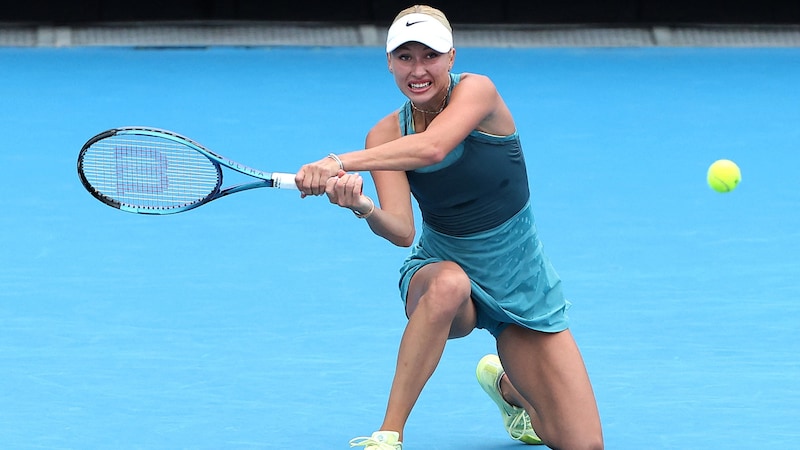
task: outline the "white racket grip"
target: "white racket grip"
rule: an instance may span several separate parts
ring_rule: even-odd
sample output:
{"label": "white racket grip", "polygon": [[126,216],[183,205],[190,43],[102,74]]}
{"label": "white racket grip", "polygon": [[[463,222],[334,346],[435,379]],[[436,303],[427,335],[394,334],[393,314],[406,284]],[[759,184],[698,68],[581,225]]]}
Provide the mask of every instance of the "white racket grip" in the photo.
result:
{"label": "white racket grip", "polygon": [[295,182],[295,174],[283,173],[277,173],[273,172],[272,175],[273,183],[273,187],[283,189],[289,189],[298,190],[297,186]]}

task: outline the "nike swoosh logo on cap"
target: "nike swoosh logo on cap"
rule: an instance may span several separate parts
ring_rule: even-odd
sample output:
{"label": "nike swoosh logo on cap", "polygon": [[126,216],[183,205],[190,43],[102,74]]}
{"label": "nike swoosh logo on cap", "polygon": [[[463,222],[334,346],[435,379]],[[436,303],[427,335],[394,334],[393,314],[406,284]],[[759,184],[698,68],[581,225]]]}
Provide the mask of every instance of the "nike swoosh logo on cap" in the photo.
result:
{"label": "nike swoosh logo on cap", "polygon": [[407,21],[406,24],[407,27],[420,23],[425,22],[427,21],[421,20],[420,21],[410,22]]}

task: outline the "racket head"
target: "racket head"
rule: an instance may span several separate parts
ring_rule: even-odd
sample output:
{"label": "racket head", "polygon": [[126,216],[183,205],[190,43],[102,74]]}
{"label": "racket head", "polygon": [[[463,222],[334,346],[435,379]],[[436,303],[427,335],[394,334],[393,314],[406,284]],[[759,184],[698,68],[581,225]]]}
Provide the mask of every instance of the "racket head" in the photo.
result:
{"label": "racket head", "polygon": [[161,215],[178,213],[195,208],[217,197],[222,183],[222,171],[219,163],[207,156],[208,150],[190,139],[165,130],[141,127],[114,128],[98,134],[87,141],[79,153],[77,165],[79,176],[83,185],[95,198],[108,205],[126,212]]}

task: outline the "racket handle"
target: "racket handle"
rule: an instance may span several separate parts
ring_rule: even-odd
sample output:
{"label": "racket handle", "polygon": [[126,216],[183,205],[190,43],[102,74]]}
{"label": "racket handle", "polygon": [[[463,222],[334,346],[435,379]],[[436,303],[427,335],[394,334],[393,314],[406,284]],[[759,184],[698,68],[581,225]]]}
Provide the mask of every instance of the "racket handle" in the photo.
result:
{"label": "racket handle", "polygon": [[283,189],[291,189],[296,190],[298,189],[295,182],[295,174],[283,173],[277,173],[272,173],[273,187]]}

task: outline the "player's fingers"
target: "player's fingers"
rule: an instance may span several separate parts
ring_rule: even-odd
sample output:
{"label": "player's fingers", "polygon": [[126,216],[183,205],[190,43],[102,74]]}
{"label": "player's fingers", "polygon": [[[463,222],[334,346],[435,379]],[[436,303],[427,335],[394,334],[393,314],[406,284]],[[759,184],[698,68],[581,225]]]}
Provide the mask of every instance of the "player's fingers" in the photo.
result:
{"label": "player's fingers", "polygon": [[353,182],[353,174],[347,174],[338,179],[337,186],[337,192],[341,197],[343,202],[348,201],[351,197],[350,192]]}
{"label": "player's fingers", "polygon": [[354,179],[358,176],[352,174],[348,174],[340,180],[338,184],[340,192],[339,191],[340,199],[340,205],[348,207],[352,207],[353,205],[352,187],[354,183]]}
{"label": "player's fingers", "polygon": [[339,182],[339,178],[335,177],[329,177],[326,182],[326,186],[325,187],[326,193],[328,193],[334,191]]}
{"label": "player's fingers", "polygon": [[325,192],[328,197],[329,201],[334,204],[338,204],[340,196],[339,196],[337,191],[338,178],[334,177],[329,177],[326,183]]}
{"label": "player's fingers", "polygon": [[347,187],[346,191],[349,199],[354,203],[361,195],[363,187],[363,178],[358,173],[354,173],[348,180]]}
{"label": "player's fingers", "polygon": [[295,183],[298,187],[298,189],[302,190],[303,188],[304,181],[305,175],[305,169],[306,168],[302,167],[296,172],[295,177]]}
{"label": "player's fingers", "polygon": [[325,191],[330,201],[340,206],[347,206],[347,197],[346,188],[348,176],[339,174],[339,175],[331,177],[327,180],[326,188]]}
{"label": "player's fingers", "polygon": [[364,182],[363,178],[359,175],[355,180],[355,182],[353,188],[353,194],[357,197],[363,194],[363,183]]}
{"label": "player's fingers", "polygon": [[310,195],[313,195],[312,186],[313,175],[310,173],[308,165],[304,165],[297,172],[295,176],[295,182],[303,197]]}
{"label": "player's fingers", "polygon": [[325,193],[325,189],[327,182],[329,178],[324,176],[320,171],[316,170],[314,174],[314,179],[312,185],[312,190],[315,195],[321,195]]}
{"label": "player's fingers", "polygon": [[295,182],[304,196],[311,195],[318,196],[326,193],[327,184],[330,177],[335,175],[330,174],[330,169],[320,162],[305,164],[295,175]]}

